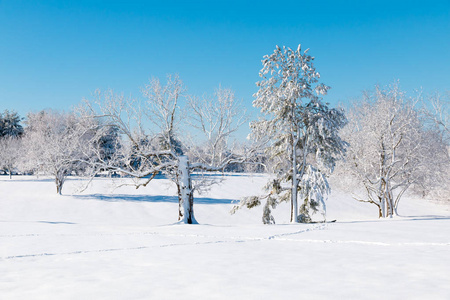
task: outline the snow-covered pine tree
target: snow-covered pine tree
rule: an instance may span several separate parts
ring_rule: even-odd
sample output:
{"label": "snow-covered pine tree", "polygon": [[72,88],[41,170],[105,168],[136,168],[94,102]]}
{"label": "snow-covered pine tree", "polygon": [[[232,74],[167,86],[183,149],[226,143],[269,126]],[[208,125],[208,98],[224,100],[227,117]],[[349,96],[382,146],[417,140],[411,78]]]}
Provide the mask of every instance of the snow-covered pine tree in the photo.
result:
{"label": "snow-covered pine tree", "polygon": [[[259,74],[262,80],[256,83],[259,89],[255,95],[254,106],[259,108],[268,117],[251,123],[251,137],[259,141],[266,139],[267,143],[266,153],[270,158],[275,159],[279,162],[275,168],[277,173],[275,179],[266,186],[268,195],[257,197],[244,198],[234,211],[243,206],[252,207],[261,203],[261,199],[268,199],[269,205],[265,205],[263,223],[274,223],[273,217],[269,216],[271,207],[274,208],[279,201],[291,201],[291,222],[307,222],[311,220],[310,213],[317,212],[321,205],[325,213],[324,195],[330,191],[325,173],[333,170],[336,160],[344,154],[346,143],[339,137],[338,132],[346,123],[344,112],[340,109],[330,109],[327,104],[322,102],[320,95],[325,95],[329,87],[319,82],[320,75],[316,70],[313,64],[314,57],[307,54],[309,49],[302,52],[300,44],[296,51],[286,47],[281,48],[277,46],[273,54],[265,56],[262,61],[263,67]],[[299,196],[301,205],[297,205]]]}
{"label": "snow-covered pine tree", "polygon": [[18,114],[17,112],[13,111],[6,110],[2,113],[0,113],[0,138],[8,136],[17,138],[22,136],[24,132],[23,128],[20,122],[22,119]]}
{"label": "snow-covered pine tree", "polygon": [[[117,126],[104,126],[104,131],[98,134],[98,140],[96,141],[96,145],[98,148],[99,154],[102,160],[111,160],[117,151],[120,146],[120,142],[119,129]],[[100,129],[103,124],[99,124]]]}

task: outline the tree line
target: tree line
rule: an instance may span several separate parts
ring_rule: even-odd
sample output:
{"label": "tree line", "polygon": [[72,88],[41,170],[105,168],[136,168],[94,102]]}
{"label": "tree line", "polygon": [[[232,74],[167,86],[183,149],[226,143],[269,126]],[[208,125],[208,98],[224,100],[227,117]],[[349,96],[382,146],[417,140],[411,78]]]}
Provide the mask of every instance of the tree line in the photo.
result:
{"label": "tree line", "polygon": [[[336,181],[350,183],[345,185],[358,201],[371,203],[377,207],[379,217],[396,216],[401,197],[407,190],[448,200],[450,171],[448,115],[449,94],[412,98],[405,95],[396,83],[387,88],[377,87],[371,92],[366,92],[346,109],[330,107],[323,99],[330,87],[320,82],[320,75],[313,65],[314,58],[300,46],[296,49],[276,47],[273,53],[264,57],[253,105],[261,110],[261,117],[251,122],[241,102],[237,101],[233,91],[219,87],[213,95],[198,97],[187,94],[184,84],[177,75],[169,75],[165,83],[154,77],[143,87],[139,98],[126,97],[111,90],[96,91],[92,99],[85,99],[81,105],[69,112],[46,110],[27,114],[25,121],[15,112],[6,111],[0,115],[0,166],[5,174],[43,174],[54,176],[57,193],[61,194],[67,176],[74,175],[90,177],[105,174],[131,177],[136,187],[144,187],[160,173],[176,184],[179,201],[178,219],[189,224],[197,222],[194,215],[194,191],[200,191],[216,181],[218,177],[200,176],[206,172],[237,171],[273,173],[262,194],[245,198],[232,209],[232,214],[243,207],[252,208],[263,204],[263,223],[276,223],[271,212],[280,202],[289,202],[291,207],[291,222],[312,222],[312,214],[319,212],[325,213],[325,198],[330,191],[329,178],[334,170]],[[248,142],[233,141],[233,134],[244,124],[250,124],[251,132]]]}

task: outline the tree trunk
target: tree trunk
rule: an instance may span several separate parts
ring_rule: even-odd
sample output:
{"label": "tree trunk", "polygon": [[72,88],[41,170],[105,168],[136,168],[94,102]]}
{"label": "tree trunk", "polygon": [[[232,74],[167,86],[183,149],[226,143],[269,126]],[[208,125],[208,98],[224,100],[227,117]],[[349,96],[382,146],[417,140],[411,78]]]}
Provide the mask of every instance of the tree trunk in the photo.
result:
{"label": "tree trunk", "polygon": [[179,206],[178,221],[181,221],[183,217],[183,205],[181,191],[180,182],[178,174],[176,175],[177,193],[179,201]]}
{"label": "tree trunk", "polygon": [[384,218],[386,215],[386,199],[384,197],[380,197],[380,213],[382,218]]}
{"label": "tree trunk", "polygon": [[57,193],[60,195],[62,194],[62,190],[65,179],[65,175],[64,172],[60,173],[62,172],[58,171],[55,176],[55,181]]}
{"label": "tree trunk", "polygon": [[397,205],[394,205],[394,214],[395,216],[399,216],[397,208]]}
{"label": "tree trunk", "polygon": [[193,207],[194,201],[192,186],[191,181],[191,177],[189,167],[189,162],[188,157],[183,155],[179,157],[178,176],[178,180],[181,199],[183,206],[183,220],[185,224],[198,224],[194,216],[194,211]]}
{"label": "tree trunk", "polygon": [[63,181],[58,178],[56,178],[55,181],[56,186],[57,194],[61,195],[62,193]]}
{"label": "tree trunk", "polygon": [[[385,193],[386,195],[388,206],[388,217],[392,218],[394,214],[394,201],[393,197],[390,183],[389,179],[387,179],[386,185],[385,189],[386,189]],[[386,177],[388,178],[388,176]]]}
{"label": "tree trunk", "polygon": [[291,197],[291,223],[298,223],[298,211],[297,190],[298,186],[297,169],[297,162],[296,158],[295,145],[293,145],[292,150],[292,176]]}
{"label": "tree trunk", "polygon": [[389,211],[389,217],[392,218],[394,214],[394,207],[393,200],[390,194],[388,199]]}

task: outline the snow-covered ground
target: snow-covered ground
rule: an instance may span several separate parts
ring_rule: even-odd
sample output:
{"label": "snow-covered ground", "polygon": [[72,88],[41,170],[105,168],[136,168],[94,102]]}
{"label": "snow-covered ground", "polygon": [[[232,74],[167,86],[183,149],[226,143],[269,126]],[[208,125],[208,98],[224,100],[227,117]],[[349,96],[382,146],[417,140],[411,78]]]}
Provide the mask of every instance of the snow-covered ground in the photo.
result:
{"label": "snow-covered ground", "polygon": [[53,180],[33,177],[16,177],[10,180],[5,176],[0,177],[0,299],[355,299],[450,299],[450,211],[448,206],[410,197],[402,200],[400,207],[401,217],[378,221],[375,207],[355,201],[348,195],[334,191],[328,201],[328,220],[337,219],[336,223],[316,224],[288,224],[288,205],[281,205],[274,213],[277,225],[261,225],[261,207],[251,210],[243,209],[234,215],[229,214],[233,201],[247,195],[258,194],[266,178],[259,175],[247,176],[228,176],[222,184],[214,186],[208,193],[196,196],[195,215],[201,225],[186,225],[176,223],[178,207],[174,186],[165,179],[156,179],[148,187],[137,190],[129,185],[115,189],[110,179],[96,179],[84,193],[75,193],[81,186],[81,180],[69,180],[63,188],[64,196],[57,196]]}

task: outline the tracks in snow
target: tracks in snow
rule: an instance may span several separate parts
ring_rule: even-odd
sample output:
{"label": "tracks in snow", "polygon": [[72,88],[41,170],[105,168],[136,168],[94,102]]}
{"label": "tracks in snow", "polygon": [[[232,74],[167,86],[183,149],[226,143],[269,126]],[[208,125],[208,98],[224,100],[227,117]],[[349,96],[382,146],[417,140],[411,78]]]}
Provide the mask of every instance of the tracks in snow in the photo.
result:
{"label": "tracks in snow", "polygon": [[0,235],[0,238],[46,237],[50,236],[55,237],[77,237],[126,236],[137,236],[152,235],[164,237],[200,238],[212,239],[208,241],[200,241],[184,243],[173,243],[157,245],[133,247],[86,250],[82,250],[66,252],[52,253],[47,252],[32,254],[12,255],[10,256],[0,257],[0,260],[8,260],[26,258],[46,257],[64,255],[72,255],[94,253],[140,250],[173,247],[188,246],[203,245],[227,243],[232,243],[255,242],[267,240],[274,240],[284,236],[290,236],[312,231],[317,230],[321,230],[325,228],[324,224],[312,227],[287,233],[272,235],[265,237],[233,236],[221,236],[198,234],[165,233],[159,232],[141,232],[119,233],[66,234],[33,234],[11,235]]}
{"label": "tracks in snow", "polygon": [[141,232],[119,233],[68,234],[34,234],[12,235],[1,235],[0,238],[38,237],[50,236],[61,237],[77,237],[100,236],[141,236],[150,235],[166,237],[201,238],[212,239],[208,241],[199,241],[184,243],[171,243],[158,245],[131,247],[85,250],[80,250],[67,252],[51,253],[46,252],[42,253],[31,254],[15,255],[0,257],[0,261],[8,260],[65,255],[73,255],[110,252],[125,251],[132,251],[153,249],[160,248],[189,246],[228,243],[243,243],[248,242],[271,241],[302,243],[346,244],[378,246],[442,246],[446,247],[450,246],[450,242],[445,243],[425,242],[414,242],[392,243],[370,241],[317,239],[302,239],[288,238],[291,237],[313,231],[323,230],[327,228],[327,224],[321,224],[311,227],[291,232],[276,234],[263,237],[239,236],[221,236],[197,234],[168,233],[156,232]]}

